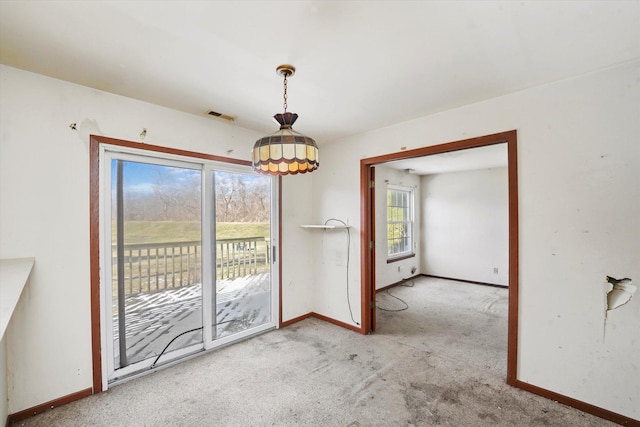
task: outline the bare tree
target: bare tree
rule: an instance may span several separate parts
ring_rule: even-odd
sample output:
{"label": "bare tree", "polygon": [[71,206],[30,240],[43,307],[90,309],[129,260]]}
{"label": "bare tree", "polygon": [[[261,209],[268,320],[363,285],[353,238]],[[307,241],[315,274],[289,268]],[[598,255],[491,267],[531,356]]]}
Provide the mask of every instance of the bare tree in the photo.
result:
{"label": "bare tree", "polygon": [[[201,219],[201,179],[199,173],[173,174],[170,168],[158,167],[150,192],[125,192],[125,216],[127,220],[168,221],[192,221]],[[253,177],[223,172],[216,172],[215,186],[216,220],[220,222],[264,222],[269,221],[270,213],[270,182],[266,179],[257,179]]]}

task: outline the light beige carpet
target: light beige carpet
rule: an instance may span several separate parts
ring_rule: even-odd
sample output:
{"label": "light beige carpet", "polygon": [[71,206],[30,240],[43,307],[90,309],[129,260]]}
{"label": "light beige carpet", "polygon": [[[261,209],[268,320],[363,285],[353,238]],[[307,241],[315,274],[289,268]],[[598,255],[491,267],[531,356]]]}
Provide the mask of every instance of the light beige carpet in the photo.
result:
{"label": "light beige carpet", "polygon": [[[378,332],[364,336],[316,319],[310,319],[204,355],[112,388],[108,391],[35,416],[19,424],[26,426],[401,426],[424,425],[479,426],[605,426],[614,424],[506,385],[506,322],[507,290],[435,279],[420,278],[412,287],[395,287],[388,292],[405,300],[409,309],[393,312],[378,310]],[[378,294],[378,307],[392,309],[405,307],[401,302],[383,292]]]}

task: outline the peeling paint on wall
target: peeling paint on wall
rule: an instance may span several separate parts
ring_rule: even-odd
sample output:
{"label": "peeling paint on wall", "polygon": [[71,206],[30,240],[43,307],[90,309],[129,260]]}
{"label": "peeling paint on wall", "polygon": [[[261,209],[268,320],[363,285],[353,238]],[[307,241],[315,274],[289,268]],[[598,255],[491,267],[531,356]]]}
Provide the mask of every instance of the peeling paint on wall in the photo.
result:
{"label": "peeling paint on wall", "polygon": [[629,278],[617,279],[610,276],[606,276],[606,291],[605,295],[606,299],[606,304],[603,328],[603,343],[606,339],[606,326],[609,312],[618,308],[628,303],[631,299],[633,295],[637,290],[636,286],[632,284],[632,280]]}
{"label": "peeling paint on wall", "polygon": [[607,275],[606,279],[609,285],[606,295],[607,297],[607,312],[618,308],[629,302],[637,289],[636,285],[632,285],[632,281],[630,278],[616,279]]}
{"label": "peeling paint on wall", "polygon": [[90,138],[90,135],[103,135],[100,129],[96,120],[94,119],[85,118],[80,124],[77,128],[78,133],[80,138],[83,142],[89,142]]}

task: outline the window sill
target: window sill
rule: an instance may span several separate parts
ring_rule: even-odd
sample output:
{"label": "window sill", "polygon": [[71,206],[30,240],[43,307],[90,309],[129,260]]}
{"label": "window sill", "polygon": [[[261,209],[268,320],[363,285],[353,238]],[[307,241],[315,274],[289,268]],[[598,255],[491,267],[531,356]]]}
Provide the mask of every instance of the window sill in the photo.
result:
{"label": "window sill", "polygon": [[392,258],[387,259],[387,264],[415,257],[415,253],[411,253],[413,254],[409,254]]}

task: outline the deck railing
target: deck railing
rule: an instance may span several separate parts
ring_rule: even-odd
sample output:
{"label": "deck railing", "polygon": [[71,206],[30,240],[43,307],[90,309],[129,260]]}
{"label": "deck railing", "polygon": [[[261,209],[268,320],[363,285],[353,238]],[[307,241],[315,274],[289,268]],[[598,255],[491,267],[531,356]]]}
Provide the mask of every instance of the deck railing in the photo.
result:
{"label": "deck railing", "polygon": [[[124,245],[124,286],[125,296],[141,293],[149,293],[202,283],[202,247],[200,241],[186,241],[183,242],[136,244]],[[216,279],[229,279],[268,271],[270,246],[268,238],[259,237],[217,240],[215,248]],[[117,267],[117,252],[115,244],[112,248],[112,271],[114,296],[118,286]]]}

